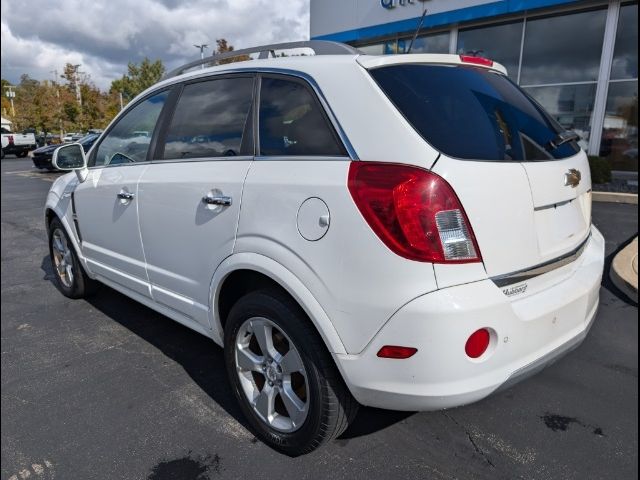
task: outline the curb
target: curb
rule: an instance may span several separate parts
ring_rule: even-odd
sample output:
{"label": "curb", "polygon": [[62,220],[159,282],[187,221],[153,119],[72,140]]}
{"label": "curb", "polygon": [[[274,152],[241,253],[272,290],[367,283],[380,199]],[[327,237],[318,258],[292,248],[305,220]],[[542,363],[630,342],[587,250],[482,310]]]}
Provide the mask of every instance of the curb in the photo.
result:
{"label": "curb", "polygon": [[635,303],[638,303],[638,238],[636,237],[631,243],[616,255],[613,261],[610,272],[610,277],[615,286]]}
{"label": "curb", "polygon": [[623,204],[633,204],[638,205],[638,194],[608,192],[592,191],[592,200],[595,202],[622,203]]}

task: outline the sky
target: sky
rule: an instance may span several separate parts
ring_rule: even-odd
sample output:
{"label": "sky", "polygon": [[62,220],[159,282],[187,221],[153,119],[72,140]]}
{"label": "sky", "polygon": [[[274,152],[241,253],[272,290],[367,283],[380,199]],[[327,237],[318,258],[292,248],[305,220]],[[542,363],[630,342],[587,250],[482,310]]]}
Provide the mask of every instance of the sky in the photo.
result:
{"label": "sky", "polygon": [[199,58],[200,52],[192,45],[205,43],[215,46],[215,39],[224,38],[237,49],[278,42],[305,40],[309,39],[309,0],[93,0],[31,0],[27,2],[16,0],[1,0],[1,77],[17,84],[23,72],[38,80],[53,79],[55,70],[61,73],[65,63],[81,64],[80,71],[87,73],[99,88],[106,90],[114,79],[121,78],[129,61],[138,62],[146,56],[153,60],[161,58],[168,70]]}

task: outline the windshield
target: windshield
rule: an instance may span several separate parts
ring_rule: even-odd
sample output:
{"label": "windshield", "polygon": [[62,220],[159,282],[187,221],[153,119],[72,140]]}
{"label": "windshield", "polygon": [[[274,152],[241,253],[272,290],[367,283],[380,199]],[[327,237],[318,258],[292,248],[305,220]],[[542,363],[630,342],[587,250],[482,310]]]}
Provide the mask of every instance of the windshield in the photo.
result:
{"label": "windshield", "polygon": [[563,129],[533,100],[505,76],[483,68],[463,66],[404,64],[378,68],[369,72],[394,104],[426,141],[444,154],[454,158],[497,161],[531,161],[561,159],[574,155],[580,150],[574,140],[561,142],[558,138]]}

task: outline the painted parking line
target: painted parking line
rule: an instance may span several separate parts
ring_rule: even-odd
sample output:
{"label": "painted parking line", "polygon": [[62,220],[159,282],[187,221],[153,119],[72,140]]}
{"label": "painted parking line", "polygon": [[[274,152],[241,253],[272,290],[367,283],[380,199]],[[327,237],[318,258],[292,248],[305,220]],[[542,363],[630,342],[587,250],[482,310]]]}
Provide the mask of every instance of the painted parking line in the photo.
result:
{"label": "painted parking line", "polygon": [[51,182],[55,181],[59,176],[57,173],[49,172],[43,172],[36,170],[26,170],[22,171],[5,172],[6,175],[15,175],[27,178],[35,178]]}

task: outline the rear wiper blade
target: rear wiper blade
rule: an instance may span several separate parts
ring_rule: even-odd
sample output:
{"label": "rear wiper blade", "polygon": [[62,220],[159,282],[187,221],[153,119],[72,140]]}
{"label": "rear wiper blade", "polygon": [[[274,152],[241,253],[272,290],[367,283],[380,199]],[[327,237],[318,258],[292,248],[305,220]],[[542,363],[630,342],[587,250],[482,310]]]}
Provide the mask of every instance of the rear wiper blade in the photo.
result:
{"label": "rear wiper blade", "polygon": [[572,131],[563,131],[558,134],[554,139],[549,142],[548,147],[549,150],[554,150],[567,143],[574,141],[579,141],[581,138],[576,132]]}

